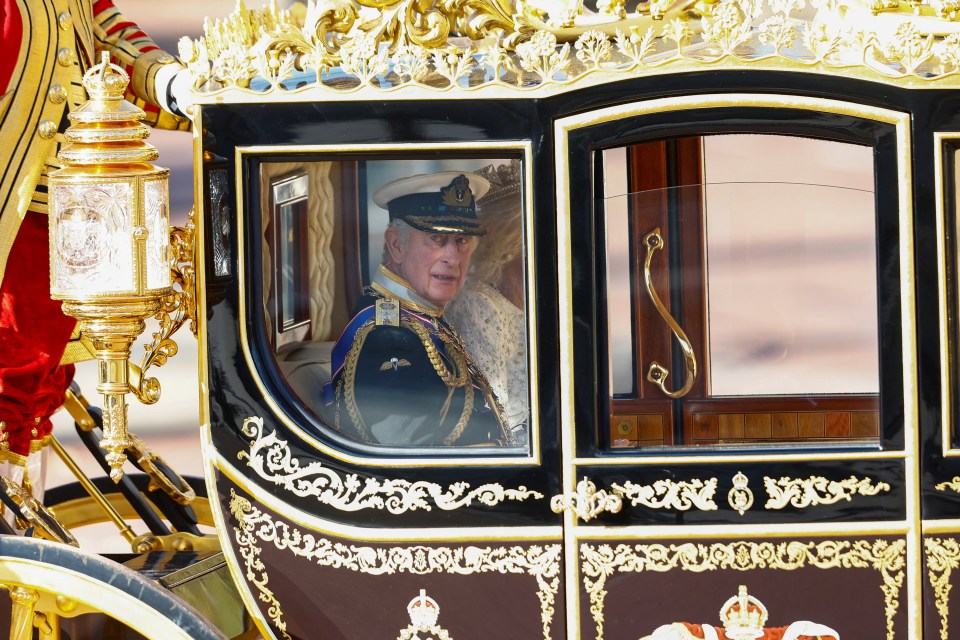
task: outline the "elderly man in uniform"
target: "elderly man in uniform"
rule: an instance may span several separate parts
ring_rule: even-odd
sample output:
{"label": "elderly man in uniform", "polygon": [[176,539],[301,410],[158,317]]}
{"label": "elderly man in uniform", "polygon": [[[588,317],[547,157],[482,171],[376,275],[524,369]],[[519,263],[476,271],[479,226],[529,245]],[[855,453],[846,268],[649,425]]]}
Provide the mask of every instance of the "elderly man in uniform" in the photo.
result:
{"label": "elderly man in uniform", "polygon": [[389,226],[385,232],[383,261],[361,299],[356,313],[333,349],[333,378],[325,390],[328,403],[335,404],[337,428],[359,440],[394,446],[448,446],[504,444],[505,433],[495,396],[455,329],[443,317],[444,308],[462,289],[476,245],[486,231],[477,219],[475,202],[490,186],[481,176],[457,172],[443,172],[401,179],[384,186],[373,195],[376,203],[389,212]]}
{"label": "elderly man in uniform", "polygon": [[[148,124],[169,129],[189,129],[188,119],[170,113],[170,86],[183,86],[189,79],[182,66],[121,14],[110,0],[0,0],[0,473],[11,462],[10,476],[18,480],[29,460],[34,460],[51,430],[50,415],[60,406],[72,376],[72,366],[58,366],[75,323],[61,312],[60,303],[49,298],[47,175],[60,166],[56,156],[69,123],[66,114],[87,100],[81,81],[84,72],[100,60],[100,52],[108,51],[113,62],[125,68],[132,80],[126,98],[146,111]],[[42,478],[35,472],[33,478],[35,484]]]}

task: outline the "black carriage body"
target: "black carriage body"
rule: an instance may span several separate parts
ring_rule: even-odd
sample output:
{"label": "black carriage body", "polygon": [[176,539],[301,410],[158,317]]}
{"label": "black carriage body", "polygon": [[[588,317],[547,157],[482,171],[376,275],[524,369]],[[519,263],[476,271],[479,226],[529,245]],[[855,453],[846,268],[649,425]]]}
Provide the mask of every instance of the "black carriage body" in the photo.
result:
{"label": "black carriage body", "polygon": [[[462,638],[637,638],[674,621],[719,625],[715,612],[742,583],[769,608],[769,627],[814,619],[848,637],[939,638],[956,604],[934,580],[951,578],[937,561],[960,539],[955,521],[960,492],[942,488],[960,473],[951,424],[955,390],[955,139],[960,136],[957,92],[940,88],[912,88],[827,74],[720,69],[629,79],[562,92],[504,98],[362,99],[348,95],[328,101],[272,100],[203,104],[199,119],[205,134],[201,336],[209,446],[205,460],[221,504],[221,540],[262,631],[277,637],[394,637],[407,623],[406,605],[423,589],[441,608],[437,625]],[[660,446],[618,445],[617,428],[641,428],[650,411],[625,401],[608,374],[612,347],[604,198],[605,150],[664,148],[666,188],[678,186],[683,140],[744,134],[799,137],[866,147],[873,161],[878,385],[876,410],[851,412],[854,421],[875,419],[875,430],[860,438],[803,438],[804,423],[843,415],[821,398],[806,399],[811,409],[763,409],[761,400],[715,419],[692,401],[669,400]],[[278,360],[263,273],[272,249],[260,210],[270,188],[262,167],[271,163],[422,161],[431,159],[519,161],[523,194],[530,409],[528,445],[502,451],[408,450],[370,445],[346,437],[292,388]],[[707,443],[695,438],[718,424],[749,424],[762,414],[794,437]],[[859,488],[774,507],[777,479],[791,479],[808,488],[853,480]],[[551,510],[551,497],[578,495],[585,502],[616,494],[623,508],[587,516]],[[685,218],[668,206],[666,236],[680,237]],[[493,492],[491,501],[464,497],[481,486]],[[677,312],[685,303],[673,287],[666,305]],[[671,500],[659,486],[681,487]],[[682,363],[673,340],[667,357]]]}

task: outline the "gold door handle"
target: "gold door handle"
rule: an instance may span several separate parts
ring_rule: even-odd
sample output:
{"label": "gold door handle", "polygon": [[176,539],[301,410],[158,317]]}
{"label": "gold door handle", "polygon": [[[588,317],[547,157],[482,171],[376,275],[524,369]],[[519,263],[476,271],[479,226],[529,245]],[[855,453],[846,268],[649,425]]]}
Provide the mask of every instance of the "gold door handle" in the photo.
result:
{"label": "gold door handle", "polygon": [[577,517],[586,522],[605,512],[618,513],[622,507],[622,499],[620,495],[608,493],[604,490],[598,489],[590,479],[584,478],[578,482],[576,492],[571,494],[562,494],[554,496],[551,500],[550,505],[553,512],[558,514],[567,511],[572,511]]}
{"label": "gold door handle", "polygon": [[644,237],[643,242],[647,249],[644,265],[644,278],[647,291],[651,300],[662,318],[667,324],[679,342],[684,358],[686,376],[683,386],[675,391],[670,391],[664,386],[670,371],[658,362],[652,361],[648,370],[647,379],[658,387],[667,396],[675,399],[685,396],[691,389],[696,379],[697,371],[697,362],[691,343],[682,329],[663,304],[655,289],[651,272],[651,263],[655,252],[663,247],[664,243],[658,227]]}

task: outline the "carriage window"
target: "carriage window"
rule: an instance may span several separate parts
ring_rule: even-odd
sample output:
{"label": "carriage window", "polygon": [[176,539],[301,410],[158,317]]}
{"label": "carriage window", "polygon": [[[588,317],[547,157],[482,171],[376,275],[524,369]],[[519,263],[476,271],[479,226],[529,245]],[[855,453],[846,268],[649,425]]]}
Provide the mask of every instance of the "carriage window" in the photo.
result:
{"label": "carriage window", "polygon": [[603,218],[606,240],[607,321],[610,386],[610,445],[616,447],[782,442],[879,441],[879,426],[876,249],[873,149],[865,146],[806,138],[763,135],[721,135],[641,144],[604,152]]}
{"label": "carriage window", "polygon": [[367,444],[413,448],[463,446],[499,451],[506,447],[526,448],[529,421],[524,240],[520,159],[442,157],[434,154],[428,158],[350,157],[301,157],[260,163],[263,318],[270,347],[289,389],[326,424],[348,437]]}

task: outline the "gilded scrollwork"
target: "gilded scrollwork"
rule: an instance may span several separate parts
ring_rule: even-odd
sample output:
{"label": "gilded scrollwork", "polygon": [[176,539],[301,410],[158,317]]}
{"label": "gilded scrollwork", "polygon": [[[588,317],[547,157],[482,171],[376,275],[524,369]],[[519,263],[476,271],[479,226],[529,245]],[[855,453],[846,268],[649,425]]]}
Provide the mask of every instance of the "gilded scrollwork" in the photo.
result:
{"label": "gilded scrollwork", "polygon": [[890,485],[884,482],[875,482],[869,478],[858,478],[854,476],[837,481],[820,476],[812,476],[808,478],[796,478],[782,477],[777,479],[770,477],[764,477],[764,482],[769,498],[765,505],[766,509],[782,509],[789,505],[798,508],[812,506],[833,504],[842,500],[851,501],[854,496],[873,496],[890,490]]}
{"label": "gilded scrollwork", "polygon": [[347,570],[375,576],[405,573],[424,575],[439,573],[470,575],[484,573],[525,574],[536,579],[538,599],[541,605],[541,621],[544,640],[550,640],[550,631],[555,613],[555,603],[560,583],[562,548],[560,544],[520,546],[430,546],[422,545],[379,547],[343,543],[326,538],[311,531],[304,531],[274,518],[231,489],[229,509],[237,524],[232,528],[247,580],[258,592],[258,597],[267,604],[267,614],[276,628],[288,639],[281,605],[269,586],[269,577],[260,556],[263,543],[319,566]]}
{"label": "gilded scrollwork", "polygon": [[612,484],[611,487],[615,492],[635,506],[640,505],[655,509],[672,509],[685,511],[695,507],[703,511],[718,510],[717,505],[713,499],[718,485],[718,478],[711,478],[705,481],[698,479],[686,481],[675,481],[667,479],[658,480],[649,485],[639,485],[627,480],[622,484]]}
{"label": "gilded scrollwork", "polygon": [[[495,85],[504,89],[525,91],[547,84],[571,84],[592,73],[639,75],[667,66],[686,68],[729,62],[736,66],[753,63],[789,69],[852,69],[881,79],[931,82],[960,75],[960,35],[956,35],[957,1],[919,0],[907,3],[861,0],[816,3],[811,13],[798,0],[711,0],[697,3],[650,0],[628,13],[622,0],[603,0],[598,14],[586,15],[580,2],[560,0],[309,0],[305,7],[282,11],[273,4],[261,10],[249,10],[241,1],[232,16],[205,25],[205,35],[197,40],[181,39],[180,53],[201,92],[250,87],[255,77],[264,80],[260,92],[308,86],[347,92],[363,87],[393,90],[407,84],[441,91]],[[411,74],[410,60],[420,63]],[[341,74],[324,73],[339,66]],[[283,81],[297,77],[287,88]],[[923,8],[933,15],[918,15]]]}
{"label": "gilded scrollwork", "polygon": [[949,481],[938,483],[935,487],[936,490],[945,492],[951,490],[955,492],[960,493],[960,476],[955,476]]}
{"label": "gilded scrollwork", "polygon": [[248,466],[260,477],[281,487],[299,497],[315,497],[320,503],[343,511],[354,512],[369,509],[385,510],[396,515],[420,509],[430,510],[434,507],[448,512],[477,503],[492,507],[506,501],[519,501],[544,498],[543,494],[523,487],[508,489],[499,484],[489,483],[473,488],[466,482],[458,482],[445,487],[433,482],[367,478],[363,481],[358,474],[343,474],[317,461],[302,466],[299,460],[294,457],[286,441],[279,438],[275,431],[267,432],[260,417],[249,417],[243,422],[242,431],[250,440],[249,450],[240,452],[238,458],[247,460]]}
{"label": "gilded scrollwork", "polygon": [[618,513],[622,507],[622,497],[616,493],[609,493],[602,489],[598,489],[591,480],[584,478],[578,482],[575,493],[557,495],[552,498],[550,505],[553,512],[558,514],[567,511],[573,512],[577,517],[585,522],[590,520],[605,512]]}
{"label": "gilded scrollwork", "polygon": [[738,541],[730,542],[669,544],[606,544],[580,543],[580,553],[584,587],[589,597],[590,610],[595,626],[597,640],[602,640],[604,631],[604,604],[607,593],[605,588],[607,579],[617,573],[662,572],[673,570],[700,572],[721,570],[744,571],[757,569],[794,570],[809,567],[828,569],[870,568],[880,573],[888,640],[894,639],[894,619],[898,610],[905,577],[906,557],[906,542],[902,540],[827,540],[818,542],[809,541],[769,542]]}
{"label": "gilded scrollwork", "polygon": [[170,293],[162,298],[160,311],[154,316],[160,328],[152,334],[152,341],[144,347],[146,351],[141,360],[139,369],[131,379],[131,388],[140,401],[146,404],[153,404],[160,399],[160,382],[155,378],[145,376],[146,371],[152,366],[161,367],[178,352],[178,346],[172,337],[186,322],[195,337],[197,332],[196,313],[196,289],[194,259],[195,225],[193,209],[191,210],[186,224],[182,227],[174,226],[170,228],[170,267],[173,286]]}
{"label": "gilded scrollwork", "polygon": [[935,599],[934,603],[940,619],[940,640],[948,640],[949,603],[948,599],[952,586],[950,580],[953,572],[960,567],[960,542],[955,538],[924,538],[924,546],[930,583],[934,590]]}

